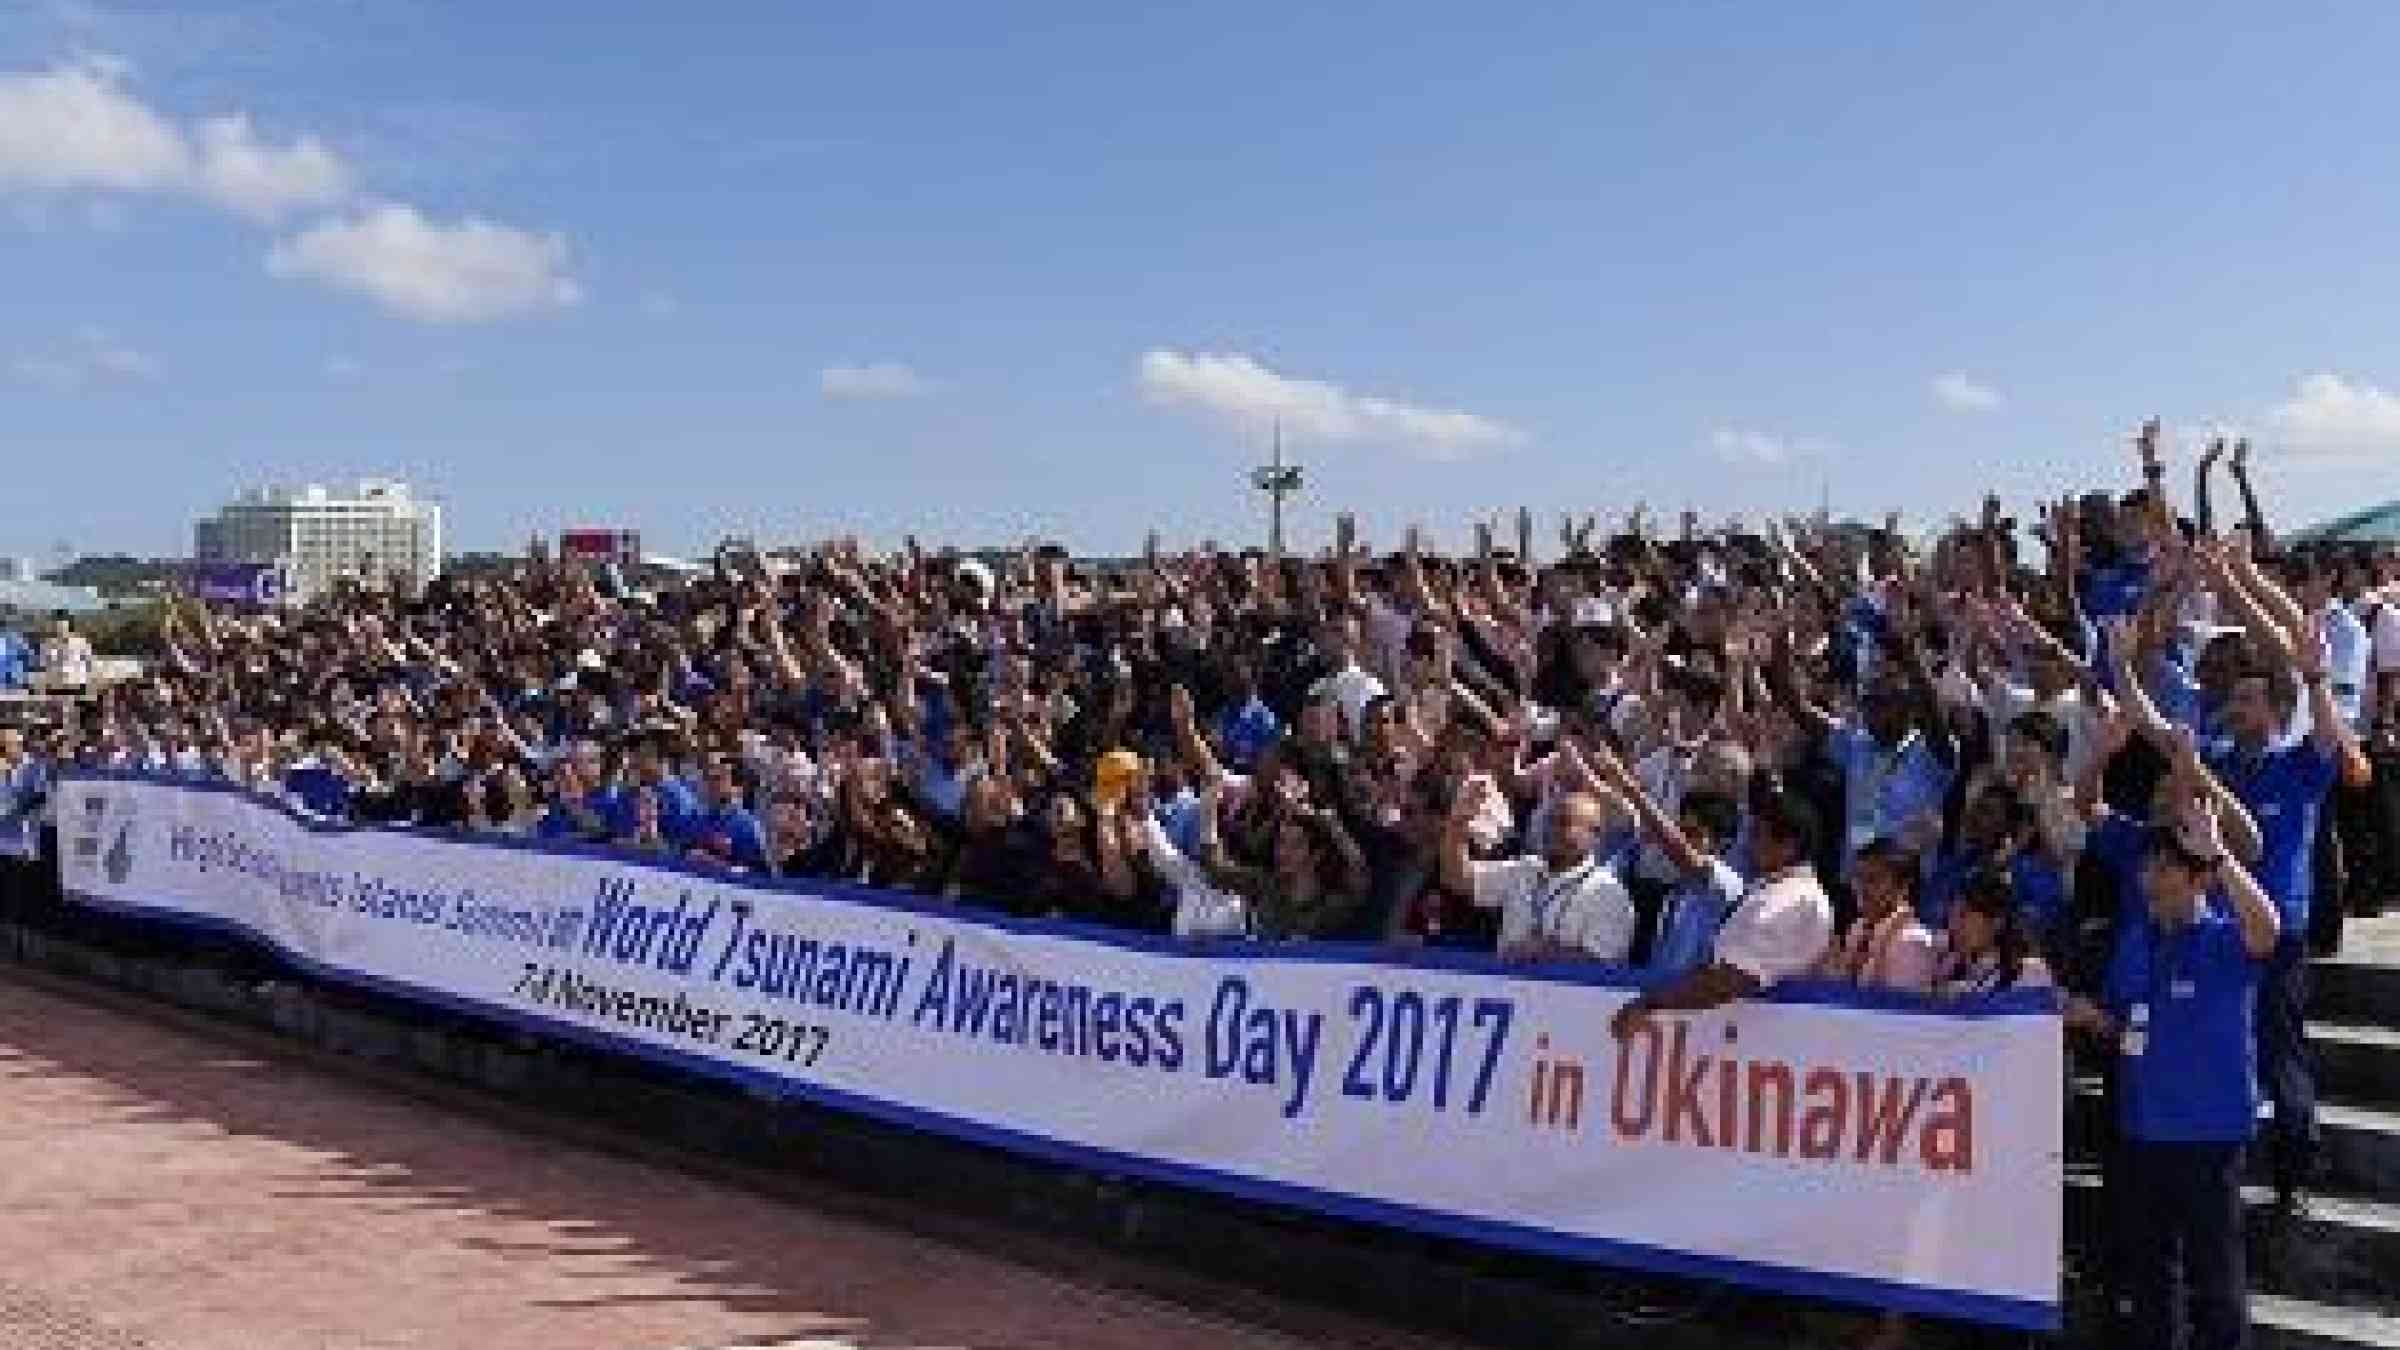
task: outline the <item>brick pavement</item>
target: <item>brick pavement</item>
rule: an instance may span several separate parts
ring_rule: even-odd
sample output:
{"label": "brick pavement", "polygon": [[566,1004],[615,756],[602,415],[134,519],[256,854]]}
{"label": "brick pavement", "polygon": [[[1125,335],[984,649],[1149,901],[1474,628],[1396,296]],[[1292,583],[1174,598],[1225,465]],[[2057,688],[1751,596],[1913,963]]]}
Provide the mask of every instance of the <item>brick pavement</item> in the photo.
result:
{"label": "brick pavement", "polygon": [[1087,1285],[987,1253],[528,1135],[228,1043],[5,982],[0,986],[0,1350],[352,1350],[532,1346],[603,1350],[789,1346],[838,1350],[941,1346],[1199,1350],[1421,1340],[1360,1329],[1356,1340],[1303,1318],[1305,1342],[1119,1289]]}

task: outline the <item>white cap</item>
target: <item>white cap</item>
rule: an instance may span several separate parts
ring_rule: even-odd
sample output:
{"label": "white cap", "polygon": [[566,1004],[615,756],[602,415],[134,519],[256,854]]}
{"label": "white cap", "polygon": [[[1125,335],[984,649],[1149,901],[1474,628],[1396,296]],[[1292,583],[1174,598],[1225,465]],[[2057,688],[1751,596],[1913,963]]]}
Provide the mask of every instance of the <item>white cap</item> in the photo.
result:
{"label": "white cap", "polygon": [[1587,596],[1577,599],[1572,614],[1571,624],[1578,627],[1590,625],[1609,625],[1615,623],[1617,617],[1615,609],[1611,602],[1601,597]]}

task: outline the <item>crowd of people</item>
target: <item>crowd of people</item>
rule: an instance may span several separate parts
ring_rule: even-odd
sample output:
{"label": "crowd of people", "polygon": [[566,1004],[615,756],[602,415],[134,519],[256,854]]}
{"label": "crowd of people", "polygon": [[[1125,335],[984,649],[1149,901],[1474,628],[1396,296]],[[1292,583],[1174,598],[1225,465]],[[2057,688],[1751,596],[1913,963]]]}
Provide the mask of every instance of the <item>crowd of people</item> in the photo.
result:
{"label": "crowd of people", "polygon": [[[1927,537],[1813,519],[1654,530],[1638,510],[1612,535],[1584,517],[1538,548],[1532,515],[1476,528],[1472,551],[1368,550],[1346,516],[1319,557],[1159,548],[1118,567],[1079,566],[1055,545],[984,558],[917,548],[875,557],[850,541],[768,555],[726,551],[700,576],[660,581],[533,555],[512,571],[340,594],[274,611],[171,602],[149,674],[101,692],[74,727],[0,739],[0,815],[39,811],[45,782],[73,765],[235,781],[329,819],[620,848],[744,872],[898,888],[1008,912],[1207,939],[1334,940],[1484,949],[1503,962],[1617,962],[1655,972],[1617,1027],[1810,979],[1950,997],[2057,986],[2069,1025],[2107,1051],[2121,1137],[2109,1180],[2128,1234],[2119,1279],[2145,1343],[2234,1344],[2244,1320],[2237,1165],[2268,1097],[2273,1177],[2286,1205],[2304,1206],[2316,1149],[2315,1101],[2301,1030],[2307,957],[2339,946],[2346,915],[2379,913],[2400,881],[2400,554],[2279,546],[2258,508],[2244,447],[2209,446],[2185,495],[2168,477],[2151,422],[2120,483],[2010,518],[1996,498]],[[2244,508],[2229,526],[2212,514],[2211,479],[2227,462]]]}

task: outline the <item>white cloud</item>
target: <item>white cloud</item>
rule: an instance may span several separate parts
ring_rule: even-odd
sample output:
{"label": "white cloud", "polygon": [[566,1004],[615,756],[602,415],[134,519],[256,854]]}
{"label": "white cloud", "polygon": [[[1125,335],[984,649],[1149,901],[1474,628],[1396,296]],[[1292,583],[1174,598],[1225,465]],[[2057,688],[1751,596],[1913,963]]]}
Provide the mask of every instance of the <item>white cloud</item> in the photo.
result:
{"label": "white cloud", "polygon": [[1931,383],[1932,394],[1937,403],[1953,411],[1972,412],[1992,411],[2000,407],[2003,401],[2001,394],[1994,388],[1977,383],[1963,373],[1953,372],[1936,377]]}
{"label": "white cloud", "polygon": [[[144,193],[199,201],[267,226],[303,211],[346,208],[274,244],[267,269],[278,277],[303,277],[370,297],[407,316],[431,322],[474,322],[573,305],[582,293],[570,275],[563,236],[530,232],[470,216],[453,223],[435,222],[408,205],[363,201],[350,164],[316,135],[303,134],[283,145],[262,140],[248,116],[238,112],[180,124],[129,91],[129,67],[109,58],[85,57],[33,71],[0,71],[0,193],[12,188],[29,191],[15,209],[28,228],[45,228],[52,219],[43,197],[74,193]],[[121,205],[101,197],[86,216],[96,228],[122,222]]]}
{"label": "white cloud", "polygon": [[1709,436],[1709,453],[1729,464],[1745,464],[1775,468],[1799,459],[1813,459],[1834,448],[1829,443],[1807,437],[1792,437],[1750,428],[1716,428]]}
{"label": "white cloud", "polygon": [[108,385],[125,385],[150,381],[160,376],[161,367],[157,359],[128,346],[96,326],[86,325],[78,330],[71,342],[51,350],[20,354],[10,361],[7,368],[12,381],[58,392]]}
{"label": "white cloud", "polygon": [[123,89],[124,65],[104,58],[83,58],[41,71],[0,73],[0,183],[48,189],[172,190],[186,184],[191,150],[182,132]]}
{"label": "white cloud", "polygon": [[101,191],[173,194],[204,200],[254,219],[271,222],[296,208],[334,204],[350,194],[352,174],[337,154],[311,135],[279,148],[260,141],[246,116],[237,114],[203,120],[187,131],[127,90],[125,64],[96,56],[62,63],[43,71],[0,73],[0,186],[52,191]]}
{"label": "white cloud", "polygon": [[367,297],[406,316],[434,323],[471,323],[572,306],[582,298],[581,286],[567,274],[568,250],[563,235],[530,232],[469,216],[451,225],[433,221],[408,205],[387,203],[321,222],[273,245],[266,269],[276,277],[308,279]]}
{"label": "white cloud", "polygon": [[55,391],[70,390],[80,386],[83,370],[76,364],[61,357],[40,355],[20,355],[11,359],[9,369],[12,381]]}
{"label": "white cloud", "polygon": [[352,189],[352,175],[346,164],[314,136],[303,136],[288,147],[278,148],[259,143],[246,117],[238,114],[202,122],[196,131],[194,175],[204,196],[253,220],[272,223],[296,208],[330,206],[347,199]]}
{"label": "white cloud", "polygon": [[1719,458],[1732,463],[1771,466],[1786,464],[1797,456],[1813,454],[1823,448],[1819,443],[1751,429],[1719,428],[1711,432],[1708,442],[1710,450]]}
{"label": "white cloud", "polygon": [[824,368],[820,374],[820,393],[829,398],[865,399],[899,399],[924,396],[933,392],[937,385],[905,364],[884,362],[855,365],[835,365]]}
{"label": "white cloud", "polygon": [[2292,395],[2269,410],[2268,422],[2284,445],[2295,455],[2326,460],[2365,460],[2400,455],[2400,396],[2368,383],[2354,383],[2334,373],[2320,372],[2300,378]]}
{"label": "white cloud", "polygon": [[1461,458],[1476,452],[1523,443],[1526,433],[1507,423],[1470,412],[1432,409],[1381,396],[1359,394],[1333,383],[1285,376],[1243,353],[1192,353],[1157,348],[1142,355],[1138,383],[1143,396],[1160,405],[1195,407],[1257,427],[1279,418],[1287,430],[1307,439],[1337,443],[1382,442],[1401,446],[1437,459]]}

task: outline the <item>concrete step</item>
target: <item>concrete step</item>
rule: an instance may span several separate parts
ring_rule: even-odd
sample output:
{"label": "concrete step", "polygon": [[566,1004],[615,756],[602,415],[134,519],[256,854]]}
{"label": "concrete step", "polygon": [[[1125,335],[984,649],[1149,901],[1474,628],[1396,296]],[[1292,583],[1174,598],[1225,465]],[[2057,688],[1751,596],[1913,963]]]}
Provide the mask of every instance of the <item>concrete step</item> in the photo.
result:
{"label": "concrete step", "polygon": [[[2400,1316],[2400,1204],[2336,1195],[2314,1196],[2307,1218],[2295,1218],[2276,1210],[2272,1188],[2253,1184],[2243,1190],[2250,1281],[2253,1289]],[[2072,1248],[2095,1255],[2110,1218],[2097,1169],[2077,1165],[2066,1177],[2066,1218]]]}
{"label": "concrete step", "polygon": [[[2341,1101],[2321,1101],[2319,1111],[2324,1173],[2319,1182],[2324,1190],[2400,1204],[2400,1110]],[[2094,1160],[2107,1131],[2106,1105],[2096,1076],[2085,1074],[2070,1079],[2064,1136],[2070,1160]],[[2253,1148],[2250,1159],[2252,1180],[2267,1180],[2265,1147]],[[2267,1117],[2262,1106],[2262,1130]]]}
{"label": "concrete step", "polygon": [[2322,1195],[2312,1197],[2306,1218],[2287,1216],[2274,1209],[2272,1191],[2264,1187],[2245,1188],[2249,1263],[2253,1287],[2278,1294],[2308,1298],[2389,1317],[2400,1317],[2400,1205],[2348,1196]]}
{"label": "concrete step", "polygon": [[2400,1350],[2400,1319],[2353,1308],[2276,1295],[2253,1295],[2250,1306],[2255,1350]]}
{"label": "concrete step", "polygon": [[2308,1026],[2309,1041],[2317,1062],[2320,1092],[2327,1097],[2368,1105],[2400,1107],[2400,1028],[2327,1021]]}
{"label": "concrete step", "polygon": [[2326,1173],[2323,1184],[2328,1191],[2354,1194],[2379,1200],[2400,1202],[2400,1111],[2329,1102],[2320,1104],[2319,1113]]}
{"label": "concrete step", "polygon": [[2311,963],[2312,1014],[2332,1021],[2400,1028],[2400,914],[2369,920],[2352,919],[2346,926],[2341,956]]}
{"label": "concrete step", "polygon": [[2400,965],[2364,960],[2342,959],[2312,963],[2310,974],[2310,1016],[2367,1025],[2400,1026]]}

